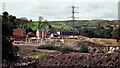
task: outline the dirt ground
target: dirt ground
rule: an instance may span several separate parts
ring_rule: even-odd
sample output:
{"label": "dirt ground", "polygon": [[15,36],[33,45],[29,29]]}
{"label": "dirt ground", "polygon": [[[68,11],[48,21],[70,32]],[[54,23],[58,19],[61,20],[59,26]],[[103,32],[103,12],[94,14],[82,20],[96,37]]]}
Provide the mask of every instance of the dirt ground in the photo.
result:
{"label": "dirt ground", "polygon": [[[8,64],[9,65],[2,67],[5,68],[9,67],[16,68],[36,68],[50,66],[50,67],[61,66],[68,66],[77,67],[75,68],[80,67],[85,67],[83,68],[91,67],[102,66],[115,68],[119,68],[120,64],[120,62],[119,53],[111,54],[95,53],[96,54],[86,53],[73,52],[67,53],[62,53],[59,51],[51,50],[37,49],[37,47],[31,46],[19,46],[20,50],[18,52],[19,56],[21,56],[21,57],[17,62],[13,64],[14,63]],[[35,55],[37,54],[41,54],[39,53],[45,53],[49,54],[49,56],[45,58],[41,59],[36,59],[24,58],[22,57]]]}

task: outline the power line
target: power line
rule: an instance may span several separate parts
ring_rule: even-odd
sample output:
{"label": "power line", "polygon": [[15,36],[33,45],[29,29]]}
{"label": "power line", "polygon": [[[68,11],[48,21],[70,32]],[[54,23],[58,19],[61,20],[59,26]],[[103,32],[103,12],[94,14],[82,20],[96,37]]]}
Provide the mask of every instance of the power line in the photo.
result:
{"label": "power line", "polygon": [[71,16],[73,25],[74,28],[75,19],[79,17],[75,17],[75,13],[79,13],[77,12],[75,12],[75,8],[77,8],[79,8],[74,6],[74,4],[72,7],[71,5],[72,11],[71,10],[72,14],[72,18]]}

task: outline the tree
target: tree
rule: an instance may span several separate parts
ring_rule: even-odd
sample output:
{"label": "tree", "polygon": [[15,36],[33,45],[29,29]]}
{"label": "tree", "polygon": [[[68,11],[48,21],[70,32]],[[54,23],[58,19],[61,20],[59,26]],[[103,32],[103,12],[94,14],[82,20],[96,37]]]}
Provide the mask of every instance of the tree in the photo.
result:
{"label": "tree", "polygon": [[116,28],[113,28],[112,33],[112,38],[116,39],[117,42],[119,42],[120,38],[120,27],[118,28],[114,27]]}
{"label": "tree", "polygon": [[29,22],[27,18],[23,17],[20,18],[15,21],[17,22],[19,27],[23,29],[27,29],[29,26],[28,27],[29,23]]}
{"label": "tree", "polygon": [[12,25],[13,24],[9,23],[9,16],[7,15],[10,15],[6,12],[3,12],[2,21],[2,35],[7,36],[12,35]]}
{"label": "tree", "polygon": [[14,29],[17,28],[18,23],[17,25],[16,21],[16,17],[11,15],[9,17],[9,21],[12,25],[13,30]]}
{"label": "tree", "polygon": [[49,27],[49,23],[46,21],[42,22],[41,22],[39,26],[39,28],[44,28],[45,29]]}
{"label": "tree", "polygon": [[103,33],[104,31],[104,37],[107,38],[111,38],[112,36],[111,32],[113,31],[110,29],[104,29]]}
{"label": "tree", "polygon": [[42,22],[43,18],[44,17],[39,17],[38,25],[38,29],[41,28],[45,29],[50,27],[48,26],[50,25],[47,20],[46,20]]}
{"label": "tree", "polygon": [[13,61],[17,59],[17,53],[16,52],[18,51],[18,47],[17,46],[13,46],[13,44],[9,41],[10,40],[6,38],[8,37],[3,36],[2,39],[2,61]]}
{"label": "tree", "polygon": [[92,28],[81,28],[79,29],[80,35],[82,35],[90,37],[94,37],[95,36],[94,29]]}
{"label": "tree", "polygon": [[15,60],[16,57],[17,59],[17,52],[18,48],[12,45],[11,40],[10,41],[9,36],[11,36],[13,31],[13,26],[15,26],[11,23],[14,22],[9,18],[9,14],[7,12],[3,12],[2,21],[2,61],[11,61]]}
{"label": "tree", "polygon": [[41,28],[41,24],[44,24],[41,22],[43,19],[43,17],[39,16],[38,25],[38,29]]}
{"label": "tree", "polygon": [[96,37],[100,38],[104,38],[104,29],[96,29],[95,31]]}

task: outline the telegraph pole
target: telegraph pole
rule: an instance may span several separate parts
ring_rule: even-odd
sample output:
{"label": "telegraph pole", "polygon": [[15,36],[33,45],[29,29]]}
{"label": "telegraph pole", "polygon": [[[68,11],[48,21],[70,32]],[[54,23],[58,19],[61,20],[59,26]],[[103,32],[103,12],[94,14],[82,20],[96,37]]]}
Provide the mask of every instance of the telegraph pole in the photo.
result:
{"label": "telegraph pole", "polygon": [[72,9],[71,13],[72,11],[72,18],[71,16],[73,25],[74,28],[75,18],[78,18],[76,17],[75,17],[75,13],[79,13],[77,12],[75,12],[75,8],[77,8],[79,8],[74,6],[74,5],[70,7],[72,8]]}
{"label": "telegraph pole", "polygon": [[[43,33],[44,31],[41,26],[41,44],[39,45],[43,45]],[[43,18],[44,17],[39,16],[39,23],[38,30],[40,25],[40,24]]]}

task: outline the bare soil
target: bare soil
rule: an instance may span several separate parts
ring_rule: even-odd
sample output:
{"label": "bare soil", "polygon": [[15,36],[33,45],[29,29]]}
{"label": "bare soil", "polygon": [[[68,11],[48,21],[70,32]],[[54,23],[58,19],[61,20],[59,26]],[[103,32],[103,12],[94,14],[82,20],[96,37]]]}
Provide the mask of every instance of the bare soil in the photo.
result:
{"label": "bare soil", "polygon": [[[8,65],[4,65],[4,67],[2,68],[9,68],[7,67],[18,68],[37,68],[44,67],[42,68],[50,67],[52,68],[60,66],[58,67],[65,67],[67,66],[69,68],[70,66],[74,68],[74,67],[79,68],[77,67],[87,68],[98,67],[96,66],[101,67],[99,66],[103,67],[114,68],[119,68],[120,64],[120,62],[119,53],[110,54],[98,53],[93,54],[89,53],[81,53],[77,52],[63,53],[59,51],[51,50],[47,50],[37,49],[37,47],[31,46],[18,46],[20,47],[20,51],[19,49],[18,54],[19,54],[21,58],[20,57],[16,63],[9,63]],[[38,54],[40,53],[45,53],[49,54],[49,56],[43,59],[38,59],[24,58],[22,57],[29,56]]]}

